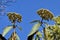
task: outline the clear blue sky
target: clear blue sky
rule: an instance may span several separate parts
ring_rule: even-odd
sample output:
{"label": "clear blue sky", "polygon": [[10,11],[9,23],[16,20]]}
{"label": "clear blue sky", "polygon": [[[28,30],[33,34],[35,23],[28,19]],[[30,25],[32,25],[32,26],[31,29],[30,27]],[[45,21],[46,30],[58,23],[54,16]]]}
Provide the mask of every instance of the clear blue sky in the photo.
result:
{"label": "clear blue sky", "polygon": [[[16,0],[16,3],[12,3],[11,5],[6,7],[6,12],[14,12],[18,13],[22,15],[22,22],[17,24],[21,26],[23,30],[21,31],[17,29],[17,31],[16,29],[17,33],[19,36],[21,40],[27,40],[27,36],[30,32],[33,25],[28,22],[31,22],[32,20],[39,19],[41,18],[37,15],[36,11],[37,13],[37,9],[38,10],[42,8],[50,10],[55,16],[56,16],[60,15],[60,4],[59,6],[60,2],[59,0]],[[2,33],[3,28],[7,26],[7,25],[11,25],[11,23],[9,21],[7,16],[0,16],[0,33]],[[9,38],[11,34],[13,31],[12,30],[4,37]]]}

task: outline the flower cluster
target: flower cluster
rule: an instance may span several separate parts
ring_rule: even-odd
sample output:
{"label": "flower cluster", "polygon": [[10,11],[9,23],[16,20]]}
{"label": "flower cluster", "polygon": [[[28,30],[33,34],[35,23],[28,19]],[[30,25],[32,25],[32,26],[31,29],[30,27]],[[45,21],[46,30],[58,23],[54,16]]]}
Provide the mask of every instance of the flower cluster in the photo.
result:
{"label": "flower cluster", "polygon": [[14,13],[8,13],[7,16],[8,16],[10,21],[15,22],[15,21],[20,22],[22,21],[22,16],[18,14]]}
{"label": "flower cluster", "polygon": [[49,11],[45,9],[40,9],[42,10],[38,10],[37,13],[39,15],[44,19],[47,20],[52,19],[54,17],[53,14]]}

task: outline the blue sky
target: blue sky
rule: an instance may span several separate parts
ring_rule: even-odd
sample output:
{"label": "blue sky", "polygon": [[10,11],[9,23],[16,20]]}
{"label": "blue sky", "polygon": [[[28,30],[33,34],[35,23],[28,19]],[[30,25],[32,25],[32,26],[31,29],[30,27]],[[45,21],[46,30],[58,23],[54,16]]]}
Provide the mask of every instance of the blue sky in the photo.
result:
{"label": "blue sky", "polygon": [[[60,15],[60,4],[59,6],[60,1],[58,0],[16,0],[16,2],[11,4],[11,5],[6,7],[5,10],[7,12],[15,12],[20,14],[21,16],[22,14],[22,22],[17,24],[22,27],[23,30],[21,31],[17,29],[16,28],[17,33],[19,36],[21,40],[27,40],[27,36],[30,32],[33,25],[28,22],[31,22],[33,20],[40,19],[40,18],[37,14],[36,12],[38,12],[36,11],[42,8],[50,10],[54,15],[55,16],[56,16]],[[6,15],[4,16],[0,16],[0,33],[2,33],[3,28],[7,26],[7,25],[11,25],[10,21],[9,21],[7,16]],[[9,38],[11,34],[13,31],[12,30],[4,37]]]}

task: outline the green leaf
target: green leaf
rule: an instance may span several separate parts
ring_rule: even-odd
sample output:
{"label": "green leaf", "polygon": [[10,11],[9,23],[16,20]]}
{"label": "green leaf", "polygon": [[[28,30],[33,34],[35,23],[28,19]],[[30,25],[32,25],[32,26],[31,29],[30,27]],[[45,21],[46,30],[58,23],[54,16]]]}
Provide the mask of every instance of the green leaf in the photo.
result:
{"label": "green leaf", "polygon": [[35,20],[31,22],[30,23],[40,22],[40,20]]}
{"label": "green leaf", "polygon": [[34,40],[35,40],[35,38],[31,39]]}
{"label": "green leaf", "polygon": [[21,31],[22,31],[22,27],[16,27]]}
{"label": "green leaf", "polygon": [[42,35],[40,32],[39,32],[37,32],[36,35],[38,35],[41,39]]}
{"label": "green leaf", "polygon": [[29,35],[27,36],[29,36],[36,32],[39,28],[41,24],[38,22],[38,23],[34,25]]}
{"label": "green leaf", "polygon": [[37,34],[35,40],[40,40],[39,36]]}
{"label": "green leaf", "polygon": [[38,40],[39,38],[37,36],[35,40]]}
{"label": "green leaf", "polygon": [[16,34],[17,40],[20,40],[19,36]]}
{"label": "green leaf", "polygon": [[5,27],[2,34],[4,36],[14,27],[12,26],[7,26],[9,27]]}

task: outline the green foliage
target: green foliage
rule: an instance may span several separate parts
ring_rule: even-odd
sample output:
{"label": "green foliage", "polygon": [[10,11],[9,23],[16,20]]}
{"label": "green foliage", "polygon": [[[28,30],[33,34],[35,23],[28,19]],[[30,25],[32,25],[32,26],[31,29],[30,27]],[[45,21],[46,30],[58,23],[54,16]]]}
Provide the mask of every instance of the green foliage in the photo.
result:
{"label": "green foliage", "polygon": [[53,18],[53,19],[56,23],[55,24],[51,26],[51,25],[46,28],[45,30],[45,34],[47,38],[47,40],[60,40],[60,16],[56,17]]}
{"label": "green foliage", "polygon": [[19,30],[22,30],[22,28],[17,26],[15,23],[17,22],[21,22],[22,20],[21,21],[22,17],[22,16],[13,12],[11,12],[7,14],[8,17],[12,24],[11,26],[8,26],[3,29],[3,31],[2,35],[4,36],[12,29],[14,29],[14,31],[11,36],[8,40],[20,40],[19,36],[16,34],[15,30],[16,26]]}
{"label": "green foliage", "polygon": [[[43,38],[43,40],[60,40],[60,16],[54,17],[53,15],[49,10],[45,9],[40,9],[42,10],[38,10],[37,13],[42,19],[41,21],[39,20],[35,20],[29,23],[35,23],[37,24],[33,24],[35,25],[33,26],[31,31],[29,35],[28,36],[28,40],[40,40],[40,38]],[[4,37],[12,28],[15,29],[16,27],[15,23],[17,22],[21,22],[22,20],[22,16],[13,12],[9,12],[7,15],[9,19],[12,23],[12,26],[5,27],[2,34]],[[11,36],[8,40],[20,40],[19,36],[17,35],[15,31],[14,31]],[[56,23],[53,25],[46,24],[48,23],[43,21],[44,20],[52,20]],[[43,35],[39,30],[40,26],[41,27],[43,28]],[[18,26],[19,30],[23,30],[21,29],[23,28],[19,27]],[[45,26],[44,28],[42,25],[43,23]],[[44,34],[44,38],[43,36]],[[36,23],[36,22],[37,22],[38,23]],[[41,29],[41,31],[42,31],[42,30]],[[34,36],[35,35],[37,36]]]}
{"label": "green foliage", "polygon": [[60,26],[58,25],[52,25],[54,26],[49,26],[45,29],[45,33],[47,40],[60,40]]}
{"label": "green foliage", "polygon": [[4,36],[14,27],[11,26],[7,26],[9,27],[5,27],[2,34]]}
{"label": "green foliage", "polygon": [[41,31],[40,33],[39,31],[35,34],[39,36],[40,39],[42,36]]}
{"label": "green foliage", "polygon": [[56,16],[58,17],[54,17],[53,20],[57,23],[55,24],[59,24],[60,26],[60,16]]}
{"label": "green foliage", "polygon": [[38,36],[37,34],[35,40],[40,40],[39,34]]}
{"label": "green foliage", "polygon": [[[60,16],[54,17],[53,14],[49,11],[47,9],[42,9],[37,11],[37,13],[41,18],[44,19],[40,21],[40,20],[36,20],[31,22],[32,23],[38,22],[39,23],[33,26],[31,33],[29,35],[31,37],[32,34],[33,36],[36,35],[35,38],[33,37],[34,40],[40,40],[40,38],[44,38],[42,40],[60,40]],[[53,20],[56,23],[54,25],[49,25],[47,22],[43,22],[43,20]],[[43,29],[43,34],[41,32],[39,32],[39,27],[42,26]],[[43,23],[45,25],[45,27],[42,26]],[[39,26],[38,24],[40,24]],[[37,33],[36,31],[38,31]],[[44,35],[44,37],[42,35]],[[42,31],[42,30],[41,30]],[[33,35],[34,34],[34,35]],[[32,40],[32,39],[31,40]]]}
{"label": "green foliage", "polygon": [[[38,31],[41,24],[39,21],[34,21],[30,23],[38,22],[38,23],[34,25],[29,35],[28,36],[28,40],[31,40],[35,38],[34,37],[35,34],[39,36],[39,38],[42,37],[41,33]],[[31,38],[32,36],[32,39]],[[37,38],[38,38],[38,37],[37,36]]]}
{"label": "green foliage", "polygon": [[40,25],[40,23],[38,23],[34,25],[29,35],[28,36],[32,35],[34,33],[39,29]]}

